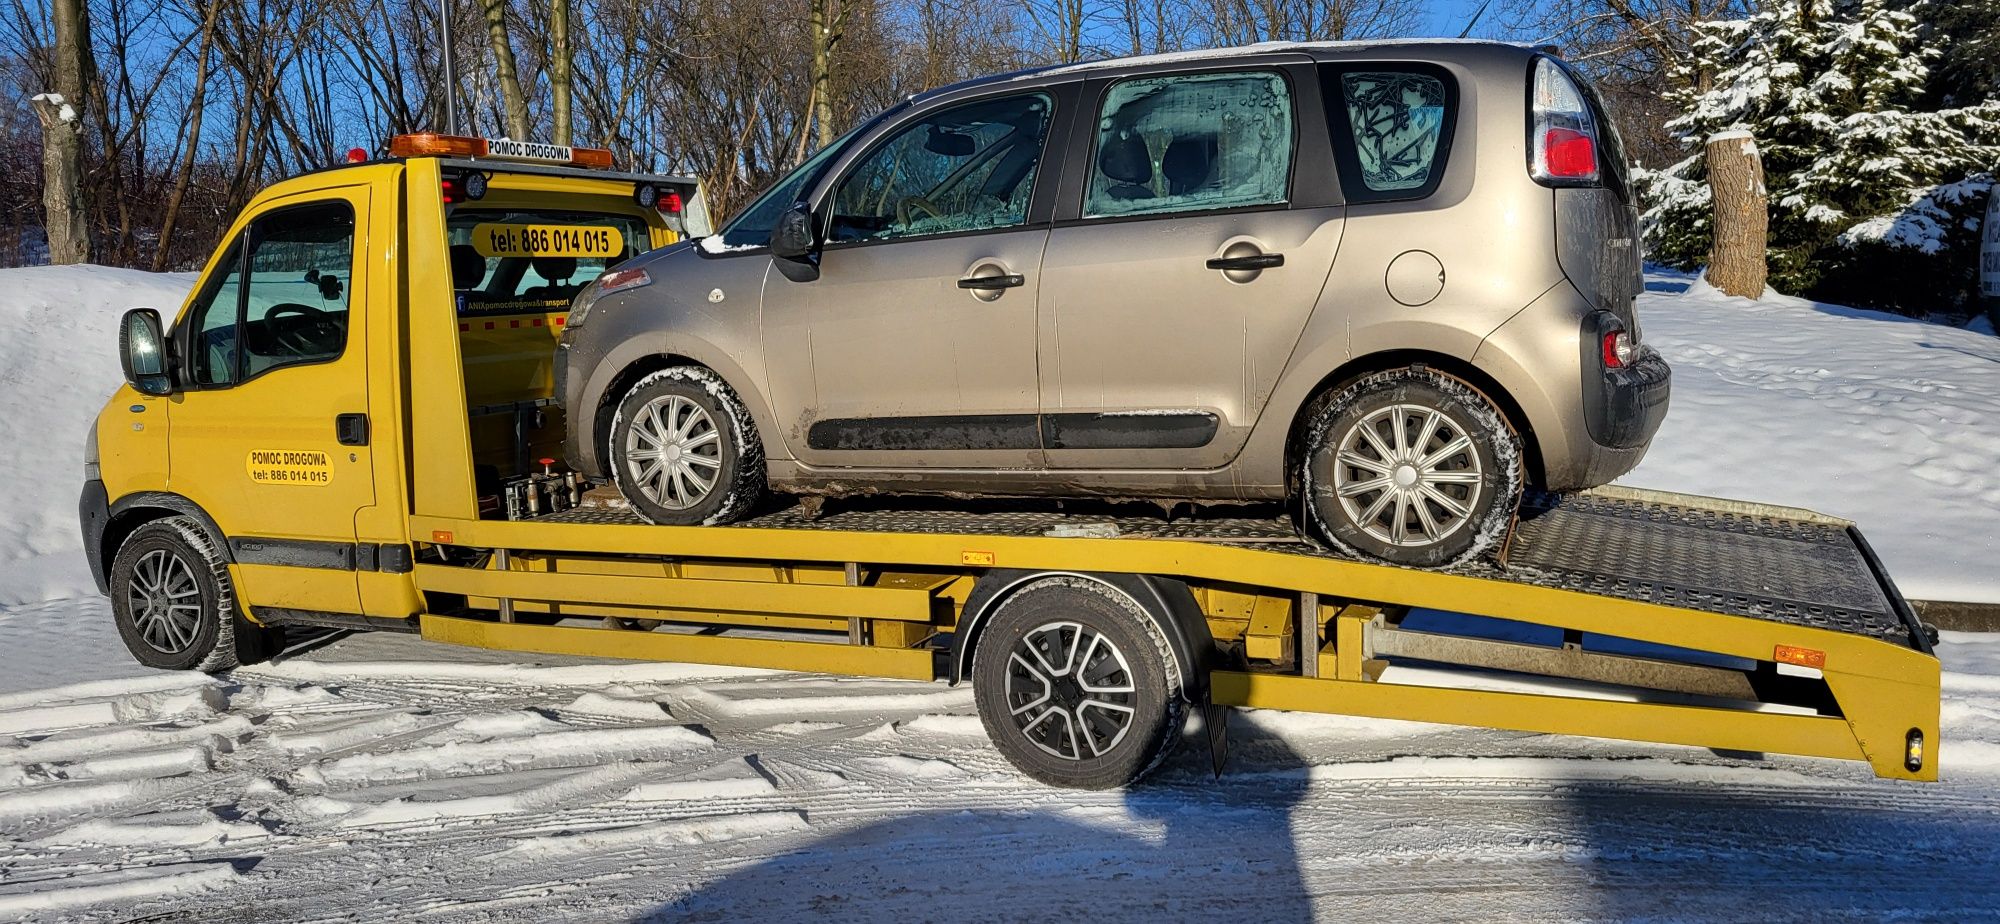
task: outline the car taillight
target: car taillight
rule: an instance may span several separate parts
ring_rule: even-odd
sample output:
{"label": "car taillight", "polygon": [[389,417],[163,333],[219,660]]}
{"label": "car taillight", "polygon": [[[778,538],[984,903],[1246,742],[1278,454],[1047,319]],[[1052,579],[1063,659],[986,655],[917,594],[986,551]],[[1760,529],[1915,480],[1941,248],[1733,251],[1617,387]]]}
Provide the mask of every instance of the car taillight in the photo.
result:
{"label": "car taillight", "polygon": [[1535,64],[1531,121],[1532,147],[1530,169],[1532,176],[1544,185],[1557,186],[1595,185],[1601,177],[1597,154],[1598,131],[1593,114],[1580,89],[1567,71],[1551,58],[1542,57]]}
{"label": "car taillight", "polygon": [[1608,369],[1624,368],[1634,359],[1636,347],[1628,333],[1622,330],[1604,333],[1601,344],[1601,353],[1604,366]]}

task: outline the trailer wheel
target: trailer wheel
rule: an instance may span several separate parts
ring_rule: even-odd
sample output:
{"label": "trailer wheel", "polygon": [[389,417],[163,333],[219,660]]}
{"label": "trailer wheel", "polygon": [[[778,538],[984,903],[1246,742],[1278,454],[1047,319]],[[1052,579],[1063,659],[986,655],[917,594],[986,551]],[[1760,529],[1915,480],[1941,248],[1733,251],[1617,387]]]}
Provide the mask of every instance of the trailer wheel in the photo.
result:
{"label": "trailer wheel", "polygon": [[1185,717],[1184,683],[1161,626],[1137,602],[1116,589],[1086,578],[1063,576],[1043,579],[1013,592],[993,611],[974,651],[973,682],[981,722],[997,748],[1022,772],[1047,784],[1079,789],[1109,789],[1131,784],[1156,768],[1178,743]]}
{"label": "trailer wheel", "polygon": [[114,618],[124,643],[139,662],[153,668],[217,672],[264,660],[282,648],[282,630],[254,624],[240,612],[224,558],[207,534],[193,518],[177,516],[144,523],[127,537],[114,558],[110,578]]}
{"label": "trailer wheel", "polygon": [[763,496],[766,484],[762,447],[752,419],[740,399],[715,372],[699,366],[675,366],[643,376],[621,399],[612,423],[607,457],[615,484],[634,511],[649,522],[662,525],[694,525],[732,522],[749,512]]}
{"label": "trailer wheel", "polygon": [[1522,494],[1522,445],[1519,437],[1487,398],[1457,378],[1420,366],[1375,373],[1322,397],[1307,411],[1300,478],[1310,525],[1340,550],[1401,565],[1436,568],[1474,558],[1500,542]]}

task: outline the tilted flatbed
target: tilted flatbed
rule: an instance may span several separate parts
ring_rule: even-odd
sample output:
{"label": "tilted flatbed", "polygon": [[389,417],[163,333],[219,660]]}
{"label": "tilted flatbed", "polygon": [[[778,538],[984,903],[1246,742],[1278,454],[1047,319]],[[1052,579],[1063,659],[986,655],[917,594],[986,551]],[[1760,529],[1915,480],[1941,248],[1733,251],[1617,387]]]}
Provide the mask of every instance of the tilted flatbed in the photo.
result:
{"label": "tilted flatbed", "polygon": [[[727,527],[657,527],[616,508],[580,508],[526,522],[415,519],[417,534],[508,554],[473,566],[418,565],[415,578],[426,591],[465,597],[463,612],[420,616],[413,626],[429,639],[489,648],[702,662],[957,682],[965,678],[986,605],[976,589],[997,572],[1016,582],[1047,573],[1122,574],[1176,579],[1194,588],[1218,651],[1205,692],[1214,705],[1299,710],[1861,760],[1885,778],[1935,779],[1935,764],[1910,757],[1936,739],[1938,668],[1931,640],[1853,525],[1804,511],[1644,491],[1609,489],[1582,495],[1536,497],[1523,511],[1505,560],[1438,573],[1351,560],[1303,542],[1288,517],[1186,518],[871,501],[810,516],[797,506]],[[1421,609],[1481,616],[1706,654],[1712,658],[1641,657],[1398,629],[1402,614]],[[1636,700],[1394,684],[1377,679],[1392,658],[1579,680],[1638,693]],[[552,605],[561,614],[670,622],[651,632],[542,624]]]}
{"label": "tilted flatbed", "polygon": [[[983,720],[1009,758],[1035,777],[1071,785],[1116,786],[1141,776],[1173,747],[1186,709],[1290,709],[1864,761],[1882,778],[1935,780],[1940,673],[1932,642],[1854,525],[1804,511],[1622,489],[1527,500],[1497,561],[1431,572],[1341,558],[1303,541],[1286,511],[1243,507],[1172,519],[1107,504],[862,498],[773,510],[734,526],[649,526],[614,505],[541,513],[536,500],[584,486],[529,461],[564,436],[550,375],[569,290],[523,283],[519,254],[482,257],[464,240],[483,231],[623,227],[620,238],[661,247],[680,227],[639,193],[692,188],[689,181],[413,156],[293,178],[261,194],[237,221],[231,240],[290,233],[300,259],[352,246],[351,276],[281,277],[277,297],[337,304],[347,348],[211,386],[188,387],[168,361],[197,350],[190,338],[166,339],[156,313],[127,315],[127,386],[99,416],[81,508],[86,546],[134,653],[156,666],[225,669],[279,625],[414,631],[437,641],[499,649],[710,663],[973,684]],[[136,574],[162,563],[188,571],[205,620],[178,639],[137,635],[172,622],[170,600]],[[225,243],[181,314],[195,314],[218,290],[238,259]],[[1396,682],[1401,664],[1449,668],[1457,686]],[[1438,621],[1434,612],[1503,620],[1504,633]],[[1491,690],[1493,677],[1547,679],[1541,686]],[[446,207],[478,177],[484,198]],[[330,229],[301,220],[337,214]],[[235,329],[254,333],[239,304]]]}

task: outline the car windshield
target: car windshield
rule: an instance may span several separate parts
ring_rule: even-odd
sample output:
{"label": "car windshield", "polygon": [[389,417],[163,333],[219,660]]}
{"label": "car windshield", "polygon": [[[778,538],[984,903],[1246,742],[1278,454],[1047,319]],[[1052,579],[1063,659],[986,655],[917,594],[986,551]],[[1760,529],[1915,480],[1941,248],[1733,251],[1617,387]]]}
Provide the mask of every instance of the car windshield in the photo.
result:
{"label": "car windshield", "polygon": [[731,248],[767,246],[776,221],[805,191],[845,146],[874,120],[870,120],[844,134],[807,159],[743,210],[722,231],[721,238],[724,245]]}

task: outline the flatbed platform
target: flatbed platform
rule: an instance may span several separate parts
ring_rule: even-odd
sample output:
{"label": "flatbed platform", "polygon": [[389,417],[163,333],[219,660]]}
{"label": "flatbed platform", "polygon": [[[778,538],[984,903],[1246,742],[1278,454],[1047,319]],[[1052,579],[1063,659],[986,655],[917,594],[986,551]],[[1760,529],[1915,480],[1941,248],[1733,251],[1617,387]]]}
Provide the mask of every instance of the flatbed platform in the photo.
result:
{"label": "flatbed platform", "polygon": [[[1656,492],[1611,488],[1571,495],[1535,494],[1525,502],[1502,562],[1484,561],[1448,569],[1448,573],[1572,591],[1878,638],[1929,653],[1932,640],[1896,590],[1853,524],[1808,511]],[[866,498],[831,502],[816,516],[795,505],[724,527],[846,532],[976,536],[1129,538],[1195,541],[1332,559],[1347,557],[1300,538],[1292,519],[1276,512],[1265,516],[1194,516],[1171,519],[1113,510],[1073,513],[1045,504],[957,503],[901,498],[892,503]],[[579,507],[534,522],[609,525],[646,525],[634,513],[618,507]]]}

